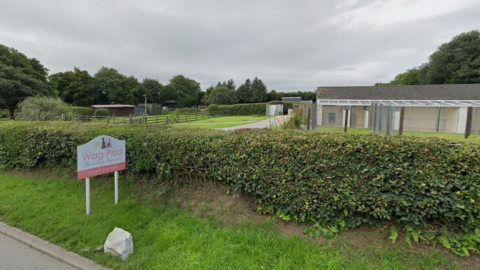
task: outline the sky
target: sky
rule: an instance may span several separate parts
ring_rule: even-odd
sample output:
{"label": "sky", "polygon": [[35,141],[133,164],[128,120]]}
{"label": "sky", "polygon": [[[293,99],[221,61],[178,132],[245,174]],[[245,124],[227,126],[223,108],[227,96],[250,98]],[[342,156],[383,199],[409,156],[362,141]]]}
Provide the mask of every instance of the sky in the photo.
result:
{"label": "sky", "polygon": [[361,86],[390,81],[398,74],[428,61],[428,57],[443,43],[464,32],[480,29],[480,1],[476,0],[295,0],[134,0],[0,0],[0,44],[14,48],[31,58],[37,58],[52,74],[72,70],[76,67],[89,71],[92,76],[103,66],[117,69],[122,74],[136,77],[141,81],[145,78],[154,78],[165,84],[174,76],[180,74],[200,82],[202,89],[232,78],[238,87],[248,78],[259,77],[271,91],[313,91],[320,86]]}

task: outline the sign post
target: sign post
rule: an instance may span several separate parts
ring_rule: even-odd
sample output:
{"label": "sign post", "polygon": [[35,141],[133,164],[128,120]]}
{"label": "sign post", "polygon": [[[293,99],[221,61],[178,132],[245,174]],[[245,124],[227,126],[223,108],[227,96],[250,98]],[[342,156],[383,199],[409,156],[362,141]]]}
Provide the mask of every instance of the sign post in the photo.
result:
{"label": "sign post", "polygon": [[88,216],[90,213],[90,177],[114,172],[115,188],[115,204],[118,204],[118,171],[125,170],[126,165],[125,160],[125,140],[118,140],[112,137],[106,135],[102,135],[95,138],[83,145],[77,146],[77,179],[85,179],[86,191],[86,212]]}

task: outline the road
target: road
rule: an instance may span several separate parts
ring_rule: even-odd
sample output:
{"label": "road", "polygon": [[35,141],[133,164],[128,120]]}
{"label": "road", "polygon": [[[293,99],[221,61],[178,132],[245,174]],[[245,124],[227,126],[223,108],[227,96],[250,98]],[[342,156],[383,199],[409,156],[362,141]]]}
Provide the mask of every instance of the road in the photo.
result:
{"label": "road", "polygon": [[256,122],[238,126],[223,128],[217,128],[220,130],[233,130],[247,128],[267,128],[281,125],[278,123],[283,123],[287,121],[291,117],[289,116],[276,116],[274,117]]}
{"label": "road", "polygon": [[0,232],[0,270],[9,270],[13,269],[26,270],[75,270],[77,269],[58,260],[35,249],[31,248],[24,244],[7,236]]}

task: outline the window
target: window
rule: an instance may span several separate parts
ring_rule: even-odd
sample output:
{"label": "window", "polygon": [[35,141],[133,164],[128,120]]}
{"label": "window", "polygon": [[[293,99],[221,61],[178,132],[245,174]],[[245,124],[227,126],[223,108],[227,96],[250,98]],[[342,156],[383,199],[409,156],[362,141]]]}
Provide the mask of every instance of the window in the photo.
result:
{"label": "window", "polygon": [[331,112],[329,113],[328,114],[328,123],[335,123],[336,121],[336,113],[332,112]]}

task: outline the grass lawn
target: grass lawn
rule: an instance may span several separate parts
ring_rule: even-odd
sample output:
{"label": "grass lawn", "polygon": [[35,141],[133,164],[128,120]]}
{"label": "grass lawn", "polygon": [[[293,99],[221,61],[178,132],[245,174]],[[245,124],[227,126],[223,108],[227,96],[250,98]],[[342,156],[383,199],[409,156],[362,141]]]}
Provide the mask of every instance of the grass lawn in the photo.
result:
{"label": "grass lawn", "polygon": [[220,128],[237,126],[251,123],[271,118],[273,116],[224,116],[220,117],[201,120],[184,123],[172,124],[173,127],[179,127],[200,128]]}
{"label": "grass lawn", "polygon": [[[438,137],[453,140],[464,140],[464,134],[452,133],[444,133],[426,132],[422,132],[404,131],[404,136],[431,137]],[[317,132],[340,133],[344,133],[344,129],[341,127],[317,127],[315,131]],[[372,134],[373,132],[368,129],[353,128],[349,128],[347,131],[348,134]],[[480,142],[480,135],[473,134],[466,140],[471,141]]]}
{"label": "grass lawn", "polygon": [[[198,215],[190,208],[178,202],[176,198],[198,199],[200,195],[193,190],[181,197],[165,185],[141,184],[142,180],[120,175],[120,188],[119,205],[114,205],[113,178],[95,177],[91,182],[91,215],[85,216],[85,188],[83,180],[75,180],[74,174],[47,171],[31,172],[0,171],[0,221],[24,230],[111,268],[118,269],[463,269],[476,267],[475,263],[466,262],[438,248],[414,246],[418,250],[413,250],[401,245],[382,241],[377,234],[368,232],[361,238],[357,238],[354,232],[341,233],[330,240],[316,240],[299,235],[281,233],[272,217],[262,222],[244,221],[229,225],[216,217],[214,213],[208,212],[209,206],[202,203]],[[125,262],[116,257],[104,254],[102,248],[107,235],[116,226],[131,232],[135,246],[133,255]],[[237,208],[235,204],[222,203],[232,210]],[[245,216],[248,220],[254,220],[255,214]],[[379,246],[372,243],[380,241],[384,244]]]}

